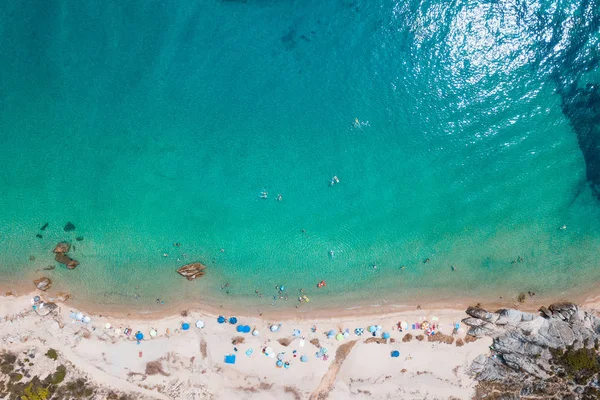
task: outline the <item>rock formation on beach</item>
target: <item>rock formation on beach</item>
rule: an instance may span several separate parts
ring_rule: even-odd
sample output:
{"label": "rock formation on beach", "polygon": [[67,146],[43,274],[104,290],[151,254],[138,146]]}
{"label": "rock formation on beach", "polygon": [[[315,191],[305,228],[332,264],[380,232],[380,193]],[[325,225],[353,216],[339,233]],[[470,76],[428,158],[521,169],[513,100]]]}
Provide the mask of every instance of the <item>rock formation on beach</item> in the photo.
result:
{"label": "rock formation on beach", "polygon": [[206,266],[198,262],[194,262],[196,263],[191,263],[183,266],[176,271],[180,274],[185,277],[190,281],[195,279],[203,275],[204,275],[204,270]]}
{"label": "rock formation on beach", "polygon": [[52,285],[52,281],[48,278],[47,277],[43,277],[38,279],[33,281],[33,282],[37,289],[44,291],[48,290],[51,286]]}
{"label": "rock formation on beach", "polygon": [[474,360],[471,366],[471,372],[479,383],[475,399],[519,399],[528,395],[546,399],[569,399],[600,398],[584,396],[600,396],[600,358],[597,352],[600,344],[600,318],[581,309],[573,303],[559,303],[540,308],[540,315],[511,309],[503,309],[492,313],[481,308],[469,307],[466,312],[470,316],[462,321],[470,327],[468,334],[477,337],[489,336],[493,339],[490,355],[481,355]]}

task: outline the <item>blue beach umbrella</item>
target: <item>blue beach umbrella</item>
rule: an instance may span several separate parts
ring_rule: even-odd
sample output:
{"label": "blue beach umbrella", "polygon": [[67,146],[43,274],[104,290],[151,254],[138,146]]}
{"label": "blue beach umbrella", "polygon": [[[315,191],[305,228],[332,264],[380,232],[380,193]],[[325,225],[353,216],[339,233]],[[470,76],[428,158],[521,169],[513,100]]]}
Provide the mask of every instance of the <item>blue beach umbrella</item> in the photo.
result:
{"label": "blue beach umbrella", "polygon": [[300,361],[303,362],[307,362],[308,360],[307,356],[304,355],[300,357]]}
{"label": "blue beach umbrella", "polygon": [[219,316],[217,320],[219,324],[221,324],[225,322],[226,320],[224,316]]}
{"label": "blue beach umbrella", "polygon": [[188,330],[190,327],[189,323],[185,322],[183,323],[182,324],[182,329],[184,330]]}
{"label": "blue beach umbrella", "polygon": [[331,338],[335,336],[336,334],[336,333],[333,329],[331,330],[327,333],[327,335],[330,339]]}
{"label": "blue beach umbrella", "polygon": [[242,328],[244,328],[243,332],[246,333],[250,333],[251,329],[251,327],[247,325],[246,325]]}
{"label": "blue beach umbrella", "polygon": [[281,367],[283,366],[283,362],[280,360],[279,359],[276,363],[277,367]]}
{"label": "blue beach umbrella", "polygon": [[391,352],[391,357],[392,357],[396,358],[400,356],[400,352],[396,350],[395,350]]}
{"label": "blue beach umbrella", "polygon": [[237,323],[238,321],[236,317],[232,317],[230,318],[229,319],[229,323],[233,325]]}
{"label": "blue beach umbrella", "polygon": [[374,326],[369,326],[368,329],[369,332],[373,333],[378,329]]}
{"label": "blue beach umbrella", "polygon": [[384,332],[382,335],[383,340],[384,339],[388,339],[390,338],[390,334],[388,332]]}
{"label": "blue beach umbrella", "polygon": [[243,333],[244,327],[243,325],[239,325],[236,327],[236,331],[241,333],[242,331]]}
{"label": "blue beach umbrella", "polygon": [[135,338],[139,341],[141,341],[144,337],[144,335],[139,331],[138,331],[135,336]]}

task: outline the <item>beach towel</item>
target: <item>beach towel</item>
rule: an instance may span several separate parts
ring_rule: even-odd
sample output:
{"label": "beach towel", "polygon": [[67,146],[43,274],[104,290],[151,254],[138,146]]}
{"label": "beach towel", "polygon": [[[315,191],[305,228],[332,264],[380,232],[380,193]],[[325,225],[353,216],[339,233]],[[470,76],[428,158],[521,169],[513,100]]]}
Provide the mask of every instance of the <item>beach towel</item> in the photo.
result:
{"label": "beach towel", "polygon": [[228,364],[235,364],[236,360],[236,356],[234,355],[226,355],[224,359],[224,362]]}

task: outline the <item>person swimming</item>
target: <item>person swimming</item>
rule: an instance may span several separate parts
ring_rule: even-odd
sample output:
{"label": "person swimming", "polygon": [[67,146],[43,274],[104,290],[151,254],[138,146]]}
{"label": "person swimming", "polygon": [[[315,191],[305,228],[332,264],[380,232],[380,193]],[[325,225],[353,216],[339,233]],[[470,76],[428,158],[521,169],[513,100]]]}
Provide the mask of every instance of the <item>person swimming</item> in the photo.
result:
{"label": "person swimming", "polygon": [[334,252],[335,251],[331,250],[329,252],[330,257],[333,258],[334,256]]}
{"label": "person swimming", "polygon": [[282,195],[280,194],[278,194],[276,200],[278,201],[282,201]]}
{"label": "person swimming", "polygon": [[261,193],[259,197],[263,199],[267,199],[268,197],[268,192],[264,191],[262,192]]}

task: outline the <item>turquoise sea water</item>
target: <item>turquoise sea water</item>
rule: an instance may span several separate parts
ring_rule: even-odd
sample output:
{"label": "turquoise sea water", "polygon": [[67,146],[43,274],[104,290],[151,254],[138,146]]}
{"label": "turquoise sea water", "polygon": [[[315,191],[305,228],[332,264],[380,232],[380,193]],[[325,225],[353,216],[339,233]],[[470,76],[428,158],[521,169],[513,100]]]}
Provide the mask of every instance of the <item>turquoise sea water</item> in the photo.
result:
{"label": "turquoise sea water", "polygon": [[[600,205],[585,177],[594,160],[583,156],[577,134],[578,120],[565,111],[571,102],[566,89],[594,82],[598,42],[598,2],[550,1],[327,1],[97,2],[7,0],[0,4],[0,278],[6,283],[44,274],[79,297],[100,303],[152,307],[157,297],[168,300],[195,299],[271,305],[275,285],[285,285],[290,301],[276,300],[275,306],[292,307],[299,288],[303,288],[317,306],[379,302],[382,297],[399,304],[416,298],[443,299],[464,296],[514,295],[525,289],[549,295],[593,286],[600,277]],[[58,240],[70,239],[77,248],[70,254],[82,264],[75,270],[38,271],[54,263],[51,251]],[[207,275],[196,282],[187,282],[173,271],[190,260],[208,264]],[[77,227],[73,233],[62,230],[69,220]],[[316,290],[316,283],[324,279],[328,288]],[[333,175],[341,182],[330,186]]]}

